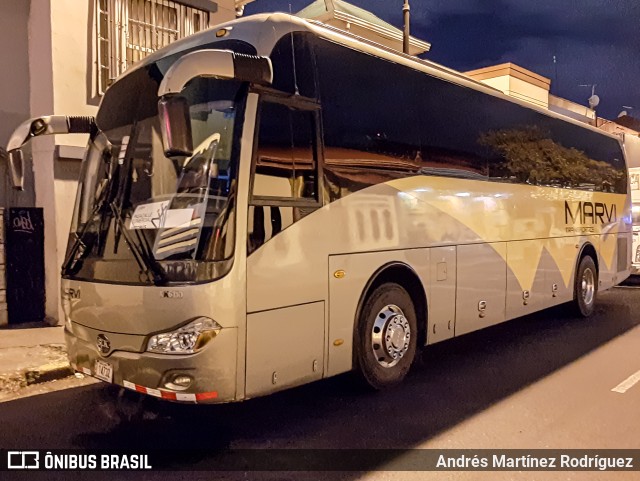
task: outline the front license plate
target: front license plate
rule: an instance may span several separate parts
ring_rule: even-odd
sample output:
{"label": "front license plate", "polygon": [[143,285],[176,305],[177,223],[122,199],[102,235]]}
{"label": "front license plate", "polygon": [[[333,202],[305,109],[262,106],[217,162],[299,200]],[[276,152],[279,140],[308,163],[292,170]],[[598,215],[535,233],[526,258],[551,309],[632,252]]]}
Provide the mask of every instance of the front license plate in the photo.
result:
{"label": "front license plate", "polygon": [[96,360],[95,364],[94,373],[95,377],[104,381],[111,383],[113,382],[113,367],[108,363],[100,360]]}

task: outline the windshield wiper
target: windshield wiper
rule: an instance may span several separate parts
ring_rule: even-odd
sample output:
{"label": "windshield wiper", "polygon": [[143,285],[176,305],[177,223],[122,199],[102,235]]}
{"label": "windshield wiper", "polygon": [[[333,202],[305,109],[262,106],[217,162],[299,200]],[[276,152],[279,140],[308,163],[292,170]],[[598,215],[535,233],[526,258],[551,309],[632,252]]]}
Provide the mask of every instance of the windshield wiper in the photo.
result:
{"label": "windshield wiper", "polygon": [[[74,243],[63,263],[62,270],[63,275],[68,272],[73,273],[77,266],[78,262],[82,261],[86,254],[93,249],[93,243],[97,240],[92,238],[92,246],[87,246],[86,237],[89,227],[95,223],[95,217],[103,207],[104,203],[110,197],[114,177],[111,175],[107,175],[105,184],[102,189],[99,197],[95,202],[92,211],[87,220],[82,226],[79,232],[74,233],[75,238]],[[89,140],[93,143],[98,136],[104,134],[98,131],[93,138]],[[98,240],[102,233],[98,232]]]}
{"label": "windshield wiper", "polygon": [[139,135],[137,127],[138,122],[134,120],[122,158],[118,158],[118,183],[115,197],[109,198],[109,207],[116,223],[114,230],[114,252],[117,251],[120,236],[123,236],[141,270],[153,284],[157,285],[166,283],[166,277],[162,268],[155,259],[146,239],[142,242],[144,236],[136,231],[137,243],[128,231],[125,225],[122,213],[125,200],[129,198],[131,190],[132,164],[132,158]]}
{"label": "windshield wiper", "polygon": [[[166,276],[162,268],[153,256],[147,242],[143,244],[140,233],[136,232],[137,237],[139,244],[134,241],[130,236],[122,219],[122,214],[115,202],[111,201],[108,205],[112,216],[117,224],[119,230],[124,236],[125,241],[130,249],[133,256],[140,268],[150,281],[157,285],[166,283]],[[75,239],[74,244],[63,264],[63,272],[71,272],[75,270],[77,263],[81,261],[87,252],[91,251],[92,247],[87,245],[84,241],[89,227],[94,223],[94,217],[103,207],[108,194],[105,194],[97,201],[91,216],[89,220],[85,223],[80,232],[75,233]],[[104,192],[107,193],[110,186],[106,184]],[[142,246],[146,244],[146,249]]]}
{"label": "windshield wiper", "polygon": [[76,267],[78,267],[78,263],[82,261],[88,251],[86,243],[82,239],[86,233],[89,222],[87,222],[83,227],[80,233],[74,233],[75,238],[74,243],[69,252],[62,265],[62,274],[63,276],[69,273],[73,274],[77,272]]}
{"label": "windshield wiper", "polygon": [[[122,234],[125,240],[141,270],[142,273],[146,274],[148,279],[156,285],[160,285],[166,283],[166,277],[165,272],[150,252],[145,249],[142,243],[139,244],[133,239],[128,231],[122,218],[122,213],[114,201],[109,204],[113,216],[117,224],[119,230]],[[137,236],[140,243],[140,237],[136,231]]]}
{"label": "windshield wiper", "polygon": [[[82,227],[80,231],[74,233],[75,238],[74,243],[63,263],[63,276],[65,272],[72,272],[75,270],[77,263],[81,261],[85,256],[89,252],[93,249],[93,244],[97,241],[93,238],[90,246],[85,242],[89,227],[95,223],[95,217],[102,209],[112,184],[112,178],[109,178],[99,198],[96,201],[94,207],[87,221]],[[97,238],[100,244],[101,228],[99,230]]]}

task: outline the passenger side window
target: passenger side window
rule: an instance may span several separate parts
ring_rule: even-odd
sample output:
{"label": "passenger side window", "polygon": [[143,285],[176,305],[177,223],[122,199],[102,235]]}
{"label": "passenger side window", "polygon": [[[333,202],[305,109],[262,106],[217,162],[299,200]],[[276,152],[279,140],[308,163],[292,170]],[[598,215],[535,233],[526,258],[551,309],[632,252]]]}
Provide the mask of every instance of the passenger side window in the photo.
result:
{"label": "passenger side window", "polygon": [[263,102],[261,108],[257,152],[252,193],[252,198],[318,201],[317,163],[315,152],[315,130],[314,111],[296,110],[282,104],[267,102]]}
{"label": "passenger side window", "polygon": [[312,212],[320,206],[319,196],[316,122],[316,110],[297,109],[281,103],[263,101],[261,105],[257,144],[257,149],[252,179],[251,199],[248,214],[248,255],[293,224]]}

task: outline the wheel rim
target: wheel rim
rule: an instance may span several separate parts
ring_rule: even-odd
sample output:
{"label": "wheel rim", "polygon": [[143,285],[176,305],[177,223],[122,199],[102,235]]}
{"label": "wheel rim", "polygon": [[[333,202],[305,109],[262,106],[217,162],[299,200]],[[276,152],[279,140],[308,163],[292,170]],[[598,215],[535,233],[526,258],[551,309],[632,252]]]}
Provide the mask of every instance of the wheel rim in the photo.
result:
{"label": "wheel rim", "polygon": [[583,273],[581,281],[581,288],[582,298],[585,304],[590,306],[594,299],[595,293],[595,277],[593,271],[587,267]]}
{"label": "wheel rim", "polygon": [[371,337],[371,346],[374,357],[380,366],[387,368],[391,368],[398,364],[408,351],[410,343],[411,333],[410,325],[403,312],[398,306],[391,304],[382,308],[377,314],[372,328]]}

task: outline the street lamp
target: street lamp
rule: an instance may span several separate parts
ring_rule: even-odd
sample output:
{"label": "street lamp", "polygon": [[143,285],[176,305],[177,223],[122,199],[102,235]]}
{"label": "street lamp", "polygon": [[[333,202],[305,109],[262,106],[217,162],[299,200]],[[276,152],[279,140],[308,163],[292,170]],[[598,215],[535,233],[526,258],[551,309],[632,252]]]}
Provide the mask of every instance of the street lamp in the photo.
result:
{"label": "street lamp", "polygon": [[403,11],[404,24],[403,37],[403,51],[405,54],[409,54],[410,38],[410,11],[409,0],[404,0]]}

